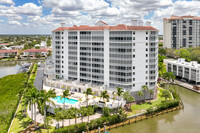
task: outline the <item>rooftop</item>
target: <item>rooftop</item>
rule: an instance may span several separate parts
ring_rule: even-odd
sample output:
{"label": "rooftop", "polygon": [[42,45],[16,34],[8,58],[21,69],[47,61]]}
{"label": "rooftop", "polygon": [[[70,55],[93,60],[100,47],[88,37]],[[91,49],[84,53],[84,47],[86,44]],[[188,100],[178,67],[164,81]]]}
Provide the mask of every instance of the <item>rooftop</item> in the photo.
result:
{"label": "rooftop", "polygon": [[24,50],[24,52],[47,52],[52,50],[49,49],[28,49]]}
{"label": "rooftop", "polygon": [[111,30],[151,30],[158,31],[157,29],[151,26],[130,26],[122,24],[118,24],[120,25],[112,26],[96,26],[82,25],[78,26],[74,25],[73,27],[60,27],[54,30],[53,29],[53,33],[55,31],[62,31],[64,30],[73,31],[94,30],[102,30],[106,29]]}
{"label": "rooftop", "polygon": [[180,58],[177,60],[165,59],[166,62],[175,64],[180,65],[187,67],[197,68],[200,69],[200,64],[197,63],[197,61],[186,62],[185,59],[181,58]]}
{"label": "rooftop", "polygon": [[184,16],[177,16],[173,15],[169,18],[163,18],[163,20],[179,20],[183,19],[188,18],[195,20],[200,20],[200,17],[188,15]]}
{"label": "rooftop", "polygon": [[16,50],[0,50],[0,53],[9,53],[18,52]]}

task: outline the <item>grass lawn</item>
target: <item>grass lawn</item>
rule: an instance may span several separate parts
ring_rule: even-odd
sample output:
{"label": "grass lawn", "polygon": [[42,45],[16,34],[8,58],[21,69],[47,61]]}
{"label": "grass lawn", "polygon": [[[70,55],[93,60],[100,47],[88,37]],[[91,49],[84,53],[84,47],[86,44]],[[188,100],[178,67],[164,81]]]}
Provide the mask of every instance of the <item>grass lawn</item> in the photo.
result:
{"label": "grass lawn", "polygon": [[156,106],[157,105],[161,103],[161,101],[163,101],[166,99],[163,97],[161,97],[162,91],[165,89],[159,88],[158,87],[157,100],[153,101],[151,101],[151,103],[146,102],[142,104],[136,104],[131,106],[131,108],[132,112],[129,112],[128,115],[129,116],[144,112],[144,110],[145,112],[147,108]]}
{"label": "grass lawn", "polygon": [[22,111],[24,108],[21,103],[20,103],[19,107],[17,111],[16,117],[14,119],[13,123],[11,127],[10,132],[10,133],[14,132],[12,133],[18,133],[27,127],[31,121],[31,118],[23,116]]}
{"label": "grass lawn", "polygon": [[0,97],[1,95],[0,102],[0,132],[3,133],[7,132],[8,129],[12,119],[12,117],[14,114],[16,110],[16,108],[18,104],[19,98],[20,98],[19,94],[24,88],[24,84],[23,82],[27,79],[26,74],[22,73],[14,75],[11,75],[7,76],[0,79]]}

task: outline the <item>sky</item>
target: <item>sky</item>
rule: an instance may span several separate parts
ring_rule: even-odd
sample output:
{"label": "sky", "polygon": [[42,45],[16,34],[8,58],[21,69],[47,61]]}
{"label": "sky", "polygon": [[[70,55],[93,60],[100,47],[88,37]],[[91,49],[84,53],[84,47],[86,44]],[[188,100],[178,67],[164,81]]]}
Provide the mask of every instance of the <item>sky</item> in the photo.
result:
{"label": "sky", "polygon": [[102,20],[110,25],[124,24],[129,25],[131,24],[131,19],[137,19],[143,21],[151,21],[153,26],[159,30],[159,34],[163,34],[163,18],[170,17],[171,15],[175,15],[179,16],[188,15],[200,16],[200,0],[0,0],[0,34],[51,34],[51,31],[59,27],[61,22],[65,22],[66,26],[81,25],[94,25],[97,21]]}

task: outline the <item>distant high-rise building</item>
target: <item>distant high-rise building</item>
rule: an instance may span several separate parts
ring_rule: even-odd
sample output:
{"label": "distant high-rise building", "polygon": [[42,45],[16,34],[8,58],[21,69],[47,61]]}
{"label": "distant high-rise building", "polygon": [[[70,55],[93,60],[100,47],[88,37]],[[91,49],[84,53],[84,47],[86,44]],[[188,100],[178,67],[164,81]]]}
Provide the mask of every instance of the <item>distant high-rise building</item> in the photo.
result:
{"label": "distant high-rise building", "polygon": [[[106,23],[102,21],[97,22],[95,26],[81,25],[82,26],[65,27],[63,23],[61,27],[55,29],[52,33],[52,38],[53,60],[55,64],[55,73],[57,78],[61,79],[72,80],[76,80],[83,83],[90,83],[95,85],[104,86],[109,89],[113,89],[113,90],[117,87],[121,87],[127,90],[127,91],[134,92],[140,91],[143,85],[147,85],[150,89],[154,89],[156,86],[158,74],[158,30],[150,26],[150,22],[147,22],[148,26],[140,26],[143,24],[141,22],[139,27],[134,19],[133,25],[129,26],[122,24],[114,26],[110,26]],[[135,95],[134,93],[130,94]]]}
{"label": "distant high-rise building", "polygon": [[164,43],[164,47],[169,48],[174,48],[178,49],[184,47],[196,47],[200,46],[200,17],[192,16],[180,16],[182,17],[172,15],[170,18],[164,18],[163,21],[163,25],[164,29],[163,34]]}

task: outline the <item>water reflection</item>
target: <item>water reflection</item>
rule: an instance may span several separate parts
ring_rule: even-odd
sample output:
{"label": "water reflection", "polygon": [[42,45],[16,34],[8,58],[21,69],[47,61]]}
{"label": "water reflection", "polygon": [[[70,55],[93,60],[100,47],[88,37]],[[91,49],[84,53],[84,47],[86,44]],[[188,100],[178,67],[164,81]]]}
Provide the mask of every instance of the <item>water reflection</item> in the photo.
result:
{"label": "water reflection", "polygon": [[145,120],[122,127],[117,128],[110,131],[112,133],[199,133],[200,131],[200,104],[200,94],[190,91],[182,87],[175,85],[171,86],[176,89],[180,95],[184,104],[184,110],[180,110],[172,112],[171,112]]}

